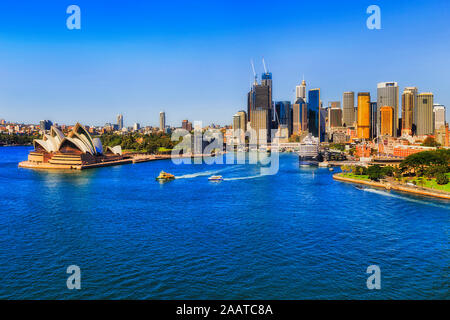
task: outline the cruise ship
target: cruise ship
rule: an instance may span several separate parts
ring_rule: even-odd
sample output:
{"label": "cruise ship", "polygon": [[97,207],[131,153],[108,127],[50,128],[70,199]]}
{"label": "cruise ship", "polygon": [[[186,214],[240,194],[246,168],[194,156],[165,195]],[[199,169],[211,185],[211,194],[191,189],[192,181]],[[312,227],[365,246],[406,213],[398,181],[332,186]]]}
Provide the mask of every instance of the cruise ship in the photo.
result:
{"label": "cruise ship", "polygon": [[299,166],[317,166],[322,160],[322,156],[319,151],[319,139],[314,137],[310,134],[307,135],[300,144],[300,148],[298,153],[299,157]]}

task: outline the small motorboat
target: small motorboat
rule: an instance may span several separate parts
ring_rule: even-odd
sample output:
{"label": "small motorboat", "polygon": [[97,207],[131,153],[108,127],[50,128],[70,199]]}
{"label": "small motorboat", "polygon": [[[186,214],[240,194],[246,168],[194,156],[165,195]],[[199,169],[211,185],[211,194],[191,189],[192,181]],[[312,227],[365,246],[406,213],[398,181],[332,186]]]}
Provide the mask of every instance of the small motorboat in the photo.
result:
{"label": "small motorboat", "polygon": [[222,181],[223,179],[223,177],[219,175],[217,176],[212,176],[207,179],[210,181]]}
{"label": "small motorboat", "polygon": [[167,173],[163,171],[162,170],[157,178],[156,176],[156,180],[161,181],[169,181],[175,179],[175,176],[173,174]]}

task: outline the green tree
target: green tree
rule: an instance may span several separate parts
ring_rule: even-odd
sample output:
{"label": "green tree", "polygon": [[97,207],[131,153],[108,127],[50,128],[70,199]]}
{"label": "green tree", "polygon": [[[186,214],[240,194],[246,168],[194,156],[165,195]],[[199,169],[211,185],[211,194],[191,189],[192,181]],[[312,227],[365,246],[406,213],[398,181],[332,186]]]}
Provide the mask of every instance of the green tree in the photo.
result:
{"label": "green tree", "polygon": [[441,145],[440,144],[436,142],[436,140],[432,137],[427,137],[422,144],[422,146],[432,147],[436,147]]}
{"label": "green tree", "polygon": [[382,168],[378,165],[373,165],[368,167],[367,172],[369,179],[376,181],[377,181],[383,178]]}
{"label": "green tree", "polygon": [[443,173],[438,173],[436,176],[436,183],[439,185],[445,185],[449,183],[449,179],[447,175]]}
{"label": "green tree", "polygon": [[393,177],[391,176],[393,176],[395,171],[394,168],[395,167],[389,166],[384,166],[386,167],[382,167],[382,174],[385,176]]}

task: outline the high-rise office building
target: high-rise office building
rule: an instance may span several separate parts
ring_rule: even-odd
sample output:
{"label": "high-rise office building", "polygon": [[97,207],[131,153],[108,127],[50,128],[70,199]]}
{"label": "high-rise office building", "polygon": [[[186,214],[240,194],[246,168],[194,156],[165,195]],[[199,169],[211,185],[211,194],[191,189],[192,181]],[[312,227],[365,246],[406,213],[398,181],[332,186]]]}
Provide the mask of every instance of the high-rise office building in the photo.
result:
{"label": "high-rise office building", "polygon": [[412,135],[414,126],[414,112],[416,108],[415,104],[416,102],[416,94],[411,90],[405,89],[402,95],[402,135]]}
{"label": "high-rise office building", "polygon": [[251,128],[257,132],[258,136],[258,141],[267,141],[258,135],[262,129],[267,131],[267,135],[266,139],[270,142],[270,130],[272,126],[273,115],[272,112],[272,73],[267,72],[262,75],[261,86],[257,83],[256,78],[248,97],[248,117]]}
{"label": "high-rise office building", "polygon": [[279,101],[275,103],[275,108],[274,113],[275,117],[276,127],[277,128],[281,125],[282,125],[286,126],[289,130],[289,134],[291,134],[292,121],[291,112],[291,102],[289,101]]}
{"label": "high-rise office building", "polygon": [[327,117],[328,119],[328,129],[329,129],[342,126],[342,110],[340,107],[340,102],[332,102],[330,107],[328,108],[327,109],[328,113]]}
{"label": "high-rise office building", "polygon": [[370,92],[359,92],[358,95],[357,130],[357,137],[360,139],[370,139],[371,137],[370,133],[371,131],[370,127],[371,123],[371,113],[370,96]]}
{"label": "high-rise office building", "polygon": [[445,126],[446,115],[446,111],[445,106],[438,104],[434,104],[433,108],[433,112],[434,116],[433,115],[434,123],[434,129],[435,131],[440,129]]}
{"label": "high-rise office building", "polygon": [[355,105],[354,100],[355,102],[354,92],[344,92],[343,97],[343,124],[347,127],[354,127],[355,119],[356,121],[355,112]]}
{"label": "high-rise office building", "polygon": [[191,132],[193,128],[192,125],[192,123],[187,120],[183,120],[182,123],[182,129],[187,130],[189,132]]}
{"label": "high-rise office building", "polygon": [[269,92],[268,94],[269,106],[269,110],[271,111],[269,115],[272,116],[273,116],[272,112],[273,104],[273,98],[272,73],[268,72],[264,73],[263,73],[261,77],[261,86],[268,87]]}
{"label": "high-rise office building", "polygon": [[394,126],[393,122],[394,118],[394,115],[393,108],[389,106],[384,106],[380,108],[380,135],[383,136],[393,136],[394,132],[393,133]]}
{"label": "high-rise office building", "polygon": [[122,130],[124,126],[123,123],[123,115],[121,114],[120,113],[117,117],[117,121],[118,129],[121,130]]}
{"label": "high-rise office building", "polygon": [[292,115],[293,113],[292,122],[292,133],[295,134],[300,135],[302,131],[306,131],[307,129],[307,105],[304,99],[303,98],[299,98],[295,103],[292,108]]}
{"label": "high-rise office building", "polygon": [[233,117],[233,134],[235,138],[238,138],[239,134],[238,133],[240,129],[241,131],[240,124],[241,126],[240,117],[238,114],[234,114]]}
{"label": "high-rise office building", "polygon": [[433,116],[433,93],[422,93],[418,95],[417,102],[417,120],[416,127],[417,135],[421,136],[422,135],[430,135],[434,133]]}
{"label": "high-rise office building", "polygon": [[247,128],[247,116],[245,112],[246,111],[238,111],[233,117],[233,128],[234,134],[236,141],[240,144],[245,142],[245,135]]}
{"label": "high-rise office building", "polygon": [[[404,93],[410,93],[412,94],[414,99],[413,104],[413,119],[412,134],[415,134],[417,119],[417,104],[418,88],[416,87],[405,87],[403,94]],[[402,113],[403,115],[403,111],[402,109]]]}
{"label": "high-rise office building", "polygon": [[386,106],[391,106],[393,109],[394,118],[393,121],[393,132],[394,130],[393,136],[396,137],[397,135],[398,123],[399,95],[399,88],[397,82],[385,82],[381,83],[378,83],[377,88],[377,92],[378,120],[380,117],[380,111],[381,107]]}
{"label": "high-rise office building", "polygon": [[319,119],[319,135],[320,141],[325,141],[326,135],[326,131],[327,117],[328,113],[327,108],[325,108],[324,109],[323,104],[321,100],[319,111],[320,118]]}
{"label": "high-rise office building", "polygon": [[40,123],[40,131],[44,132],[50,130],[52,125],[53,125],[52,121],[48,120],[41,120]]}
{"label": "high-rise office building", "polygon": [[251,118],[252,103],[253,97],[253,86],[248,93],[247,96],[247,116],[249,122]]}
{"label": "high-rise office building", "polygon": [[242,111],[237,112],[237,113],[239,116],[240,121],[239,128],[245,132],[247,129],[247,117],[246,112],[242,110]]}
{"label": "high-rise office building", "polygon": [[303,78],[301,85],[296,86],[296,96],[295,101],[296,101],[300,98],[302,98],[305,102],[306,100],[306,83],[304,79]]}
{"label": "high-rise office building", "polygon": [[309,90],[308,95],[307,118],[307,124],[308,132],[312,134],[312,136],[316,137],[320,137],[320,113],[321,105],[320,94],[320,90],[321,89],[318,88]]}
{"label": "high-rise office building", "polygon": [[257,141],[258,145],[265,144],[266,142],[270,142],[270,128],[271,124],[270,113],[268,109],[258,108],[252,110],[252,117],[250,123],[251,128],[256,131]]}
{"label": "high-rise office building", "polygon": [[165,112],[161,111],[159,115],[159,121],[160,131],[161,129],[164,133],[166,130],[165,131],[166,127],[166,123]]}
{"label": "high-rise office building", "polygon": [[377,102],[372,102],[370,103],[371,121],[371,137],[373,138],[377,137],[378,132],[377,131],[378,126],[377,125],[377,113],[378,109],[377,106]]}
{"label": "high-rise office building", "polygon": [[272,73],[268,72],[264,73],[263,73],[261,77],[261,85],[264,86],[268,86],[270,89],[270,100],[272,100]]}

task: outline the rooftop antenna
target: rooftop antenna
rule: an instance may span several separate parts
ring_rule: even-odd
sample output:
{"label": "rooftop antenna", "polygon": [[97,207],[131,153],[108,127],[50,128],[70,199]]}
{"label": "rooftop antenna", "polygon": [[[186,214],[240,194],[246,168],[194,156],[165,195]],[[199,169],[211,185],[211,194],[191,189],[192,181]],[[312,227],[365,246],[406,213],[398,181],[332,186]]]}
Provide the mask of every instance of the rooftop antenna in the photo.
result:
{"label": "rooftop antenna", "polygon": [[263,56],[262,60],[265,73],[267,74],[267,70],[264,58]]}

